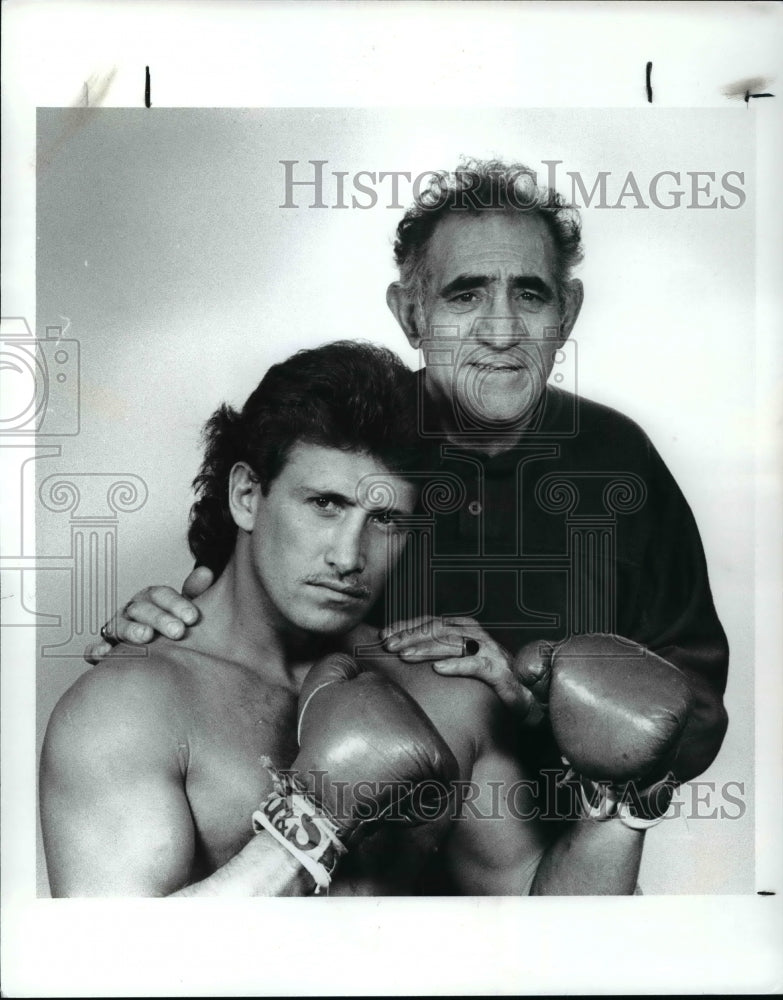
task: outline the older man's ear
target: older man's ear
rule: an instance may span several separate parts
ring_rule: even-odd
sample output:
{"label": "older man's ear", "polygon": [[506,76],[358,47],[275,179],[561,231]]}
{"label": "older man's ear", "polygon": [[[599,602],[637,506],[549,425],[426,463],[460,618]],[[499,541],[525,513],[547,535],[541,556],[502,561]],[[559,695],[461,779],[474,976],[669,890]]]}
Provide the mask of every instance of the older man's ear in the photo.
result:
{"label": "older man's ear", "polygon": [[393,282],[387,287],[386,298],[387,304],[403,331],[411,347],[417,350],[421,343],[422,335],[417,322],[416,306],[412,296],[406,291],[400,282]]}
{"label": "older man's ear", "polygon": [[578,318],[584,299],[584,288],[580,279],[570,279],[566,284],[566,292],[561,324],[561,338],[563,342],[567,340]]}

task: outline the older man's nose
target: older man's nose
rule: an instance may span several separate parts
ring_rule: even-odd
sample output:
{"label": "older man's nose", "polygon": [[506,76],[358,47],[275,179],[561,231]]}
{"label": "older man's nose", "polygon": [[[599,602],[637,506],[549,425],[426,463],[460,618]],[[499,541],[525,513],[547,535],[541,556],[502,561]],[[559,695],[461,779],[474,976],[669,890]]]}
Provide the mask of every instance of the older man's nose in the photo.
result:
{"label": "older man's nose", "polygon": [[494,315],[479,318],[475,321],[473,332],[474,338],[483,344],[496,350],[508,350],[530,335],[521,317],[508,315]]}

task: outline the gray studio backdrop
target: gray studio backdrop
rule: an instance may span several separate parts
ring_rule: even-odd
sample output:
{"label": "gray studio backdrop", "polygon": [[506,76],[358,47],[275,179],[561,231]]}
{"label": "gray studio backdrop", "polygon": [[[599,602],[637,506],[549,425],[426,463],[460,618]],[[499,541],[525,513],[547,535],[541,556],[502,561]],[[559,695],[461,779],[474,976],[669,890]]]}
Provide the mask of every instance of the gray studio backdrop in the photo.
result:
{"label": "gray studio backdrop", "polygon": [[[394,276],[391,248],[394,230],[417,174],[455,164],[459,154],[516,158],[542,173],[554,168],[561,191],[570,196],[576,173],[589,193],[603,171],[607,197],[594,196],[584,213],[586,299],[568,362],[568,377],[585,395],[618,407],[644,426],[679,481],[701,527],[717,606],[733,650],[727,699],[731,722],[722,752],[698,785],[681,790],[681,814],[649,832],[641,878],[645,893],[741,893],[753,891],[754,661],[753,549],[754,429],[753,131],[744,107],[736,110],[357,110],[353,109],[185,110],[38,109],[37,334],[48,364],[48,394],[36,473],[20,464],[18,489],[35,515],[38,574],[38,742],[56,700],[86,667],[79,655],[111,606],[152,581],[179,585],[192,564],[184,542],[192,479],[199,463],[199,427],[222,400],[241,403],[269,365],[302,347],[344,337],[366,337],[398,351],[414,368],[420,364],[385,307],[384,288]],[[39,894],[49,894],[39,835]],[[323,179],[319,201],[315,186],[285,186],[287,180]],[[656,189],[659,205],[650,196],[651,179],[666,170]]]}

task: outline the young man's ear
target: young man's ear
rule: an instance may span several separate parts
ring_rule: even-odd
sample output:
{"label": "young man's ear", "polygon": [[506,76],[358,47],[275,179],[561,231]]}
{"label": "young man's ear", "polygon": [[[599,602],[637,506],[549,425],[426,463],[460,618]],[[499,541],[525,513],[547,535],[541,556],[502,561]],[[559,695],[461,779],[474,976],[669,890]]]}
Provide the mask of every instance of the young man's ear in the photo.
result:
{"label": "young man's ear", "polygon": [[561,339],[563,343],[567,340],[577,320],[583,303],[584,291],[582,282],[578,279],[571,279],[566,283],[565,292],[565,300],[563,309],[560,329],[561,333]]}
{"label": "young man's ear", "polygon": [[412,297],[399,282],[393,282],[388,286],[386,296],[387,304],[406,336],[411,347],[418,349],[422,338],[422,333],[419,329],[416,316],[416,307]]}
{"label": "young man's ear", "polygon": [[260,493],[260,485],[257,478],[247,463],[239,462],[234,465],[230,473],[228,494],[230,511],[237,527],[250,532],[255,524]]}

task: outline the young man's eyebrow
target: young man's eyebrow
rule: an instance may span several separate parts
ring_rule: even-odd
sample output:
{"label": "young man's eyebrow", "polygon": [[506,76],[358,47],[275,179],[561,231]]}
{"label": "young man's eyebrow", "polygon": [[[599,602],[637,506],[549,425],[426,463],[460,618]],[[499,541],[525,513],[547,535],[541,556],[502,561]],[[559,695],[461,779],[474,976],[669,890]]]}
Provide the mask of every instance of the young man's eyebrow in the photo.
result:
{"label": "young man's eyebrow", "polygon": [[411,517],[411,512],[408,510],[403,510],[399,508],[394,507],[392,508],[378,508],[378,510],[388,514],[395,518]]}
{"label": "young man's eyebrow", "polygon": [[308,497],[315,496],[323,497],[327,499],[335,500],[353,506],[357,505],[357,501],[355,495],[350,497],[331,487],[304,484],[304,483],[294,488],[294,494],[304,499]]}
{"label": "young man's eyebrow", "polygon": [[371,512],[389,514],[393,517],[410,517],[410,510],[403,510],[399,507],[371,507],[366,504],[360,503],[355,494],[351,498],[338,490],[317,486],[309,486],[303,484],[294,488],[294,494],[304,500],[312,496],[323,497],[327,500],[335,500],[339,503],[345,504],[346,507],[360,507]]}
{"label": "young man's eyebrow", "polygon": [[[350,497],[333,488],[313,486],[302,484],[294,489],[295,495],[303,499],[314,496],[321,497],[339,502],[352,507],[359,506],[360,503],[355,494]],[[407,516],[410,512],[397,508],[391,508],[382,506],[372,507],[361,504],[366,509],[388,513],[395,517]]]}

